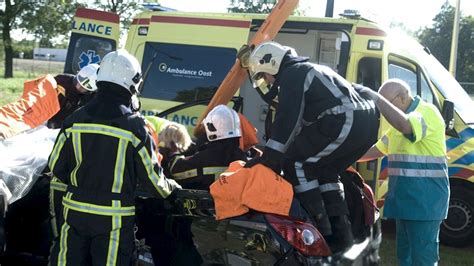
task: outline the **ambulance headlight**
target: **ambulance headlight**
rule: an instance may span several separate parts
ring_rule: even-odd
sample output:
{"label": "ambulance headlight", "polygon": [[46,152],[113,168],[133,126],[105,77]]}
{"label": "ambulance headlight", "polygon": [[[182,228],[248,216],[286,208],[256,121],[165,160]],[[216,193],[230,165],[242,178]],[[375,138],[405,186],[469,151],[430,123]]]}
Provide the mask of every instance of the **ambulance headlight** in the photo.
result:
{"label": "ambulance headlight", "polygon": [[144,27],[139,27],[138,30],[138,35],[142,36],[146,36],[148,32],[148,27],[146,26],[142,26]]}
{"label": "ambulance headlight", "polygon": [[383,48],[383,41],[381,40],[370,40],[368,41],[368,45],[367,49],[370,50],[382,50]]}

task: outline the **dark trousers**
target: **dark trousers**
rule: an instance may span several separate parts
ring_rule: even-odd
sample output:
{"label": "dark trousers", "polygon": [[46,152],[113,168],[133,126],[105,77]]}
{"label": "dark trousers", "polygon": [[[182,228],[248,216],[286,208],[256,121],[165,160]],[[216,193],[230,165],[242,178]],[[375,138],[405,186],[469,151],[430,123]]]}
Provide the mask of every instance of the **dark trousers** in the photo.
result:
{"label": "dark trousers", "polygon": [[67,209],[63,209],[64,217],[64,221],[59,231],[59,236],[52,246],[50,261],[50,265],[131,265],[133,257],[134,243],[134,235],[133,231],[134,217],[106,216],[89,214]]}
{"label": "dark trousers", "polygon": [[338,239],[349,237],[339,242],[351,243],[352,239],[350,228],[350,223],[347,218],[348,212],[347,206],[344,200],[344,188],[339,179],[339,174],[356,161],[376,142],[378,131],[378,117],[375,111],[354,111],[349,120],[345,113],[333,116],[329,115],[312,125],[304,129],[296,139],[294,144],[288,151],[288,157],[284,161],[283,166],[285,177],[294,187],[295,195],[313,218],[322,234],[326,236],[331,235]]}

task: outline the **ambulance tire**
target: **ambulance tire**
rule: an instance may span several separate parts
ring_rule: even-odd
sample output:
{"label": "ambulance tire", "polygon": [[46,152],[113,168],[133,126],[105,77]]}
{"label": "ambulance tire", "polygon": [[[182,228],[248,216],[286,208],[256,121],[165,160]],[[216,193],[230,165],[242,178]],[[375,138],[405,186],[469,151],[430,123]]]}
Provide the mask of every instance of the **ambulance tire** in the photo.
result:
{"label": "ambulance tire", "polygon": [[473,191],[467,188],[459,186],[451,186],[451,194],[447,219],[442,222],[440,230],[440,240],[442,244],[455,247],[463,247],[473,242],[474,236],[474,195]]}

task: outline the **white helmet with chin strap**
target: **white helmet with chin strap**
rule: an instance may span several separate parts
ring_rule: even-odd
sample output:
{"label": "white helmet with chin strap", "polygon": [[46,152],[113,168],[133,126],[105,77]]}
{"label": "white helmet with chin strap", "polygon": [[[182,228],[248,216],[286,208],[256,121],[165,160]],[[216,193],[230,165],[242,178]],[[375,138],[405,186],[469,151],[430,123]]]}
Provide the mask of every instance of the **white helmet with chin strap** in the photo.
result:
{"label": "white helmet with chin strap", "polygon": [[288,52],[293,50],[289,47],[282,46],[278,43],[270,41],[262,43],[255,47],[255,48],[250,55],[249,60],[249,69],[251,77],[254,81],[262,78],[262,73],[267,73],[273,75],[277,74],[279,70],[282,61],[284,57]]}
{"label": "white helmet with chin strap", "polygon": [[105,55],[101,62],[97,78],[97,82],[105,81],[113,83],[118,85],[124,88],[129,91],[132,95],[137,94],[139,85],[142,81],[142,76],[141,67],[138,61],[134,56],[130,54],[124,49],[118,49],[120,50],[113,51]]}
{"label": "white helmet with chin strap", "polygon": [[241,137],[240,120],[237,112],[230,108],[225,105],[218,105],[211,110],[202,122],[205,128],[207,137],[209,141],[213,141],[230,138]]}
{"label": "white helmet with chin strap", "polygon": [[97,73],[99,68],[99,64],[90,64],[80,69],[80,70],[75,77],[77,81],[81,86],[84,89],[88,91],[92,92],[97,90],[96,82],[97,78]]}

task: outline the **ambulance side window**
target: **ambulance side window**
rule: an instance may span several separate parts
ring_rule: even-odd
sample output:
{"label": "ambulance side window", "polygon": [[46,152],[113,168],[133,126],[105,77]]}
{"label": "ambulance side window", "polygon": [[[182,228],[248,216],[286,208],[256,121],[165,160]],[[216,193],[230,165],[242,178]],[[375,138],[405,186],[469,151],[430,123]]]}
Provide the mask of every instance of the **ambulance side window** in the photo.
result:
{"label": "ambulance side window", "polygon": [[424,75],[421,75],[421,98],[426,102],[430,103],[434,103],[433,101],[434,97],[432,92]]}
{"label": "ambulance side window", "polygon": [[406,82],[410,87],[411,92],[412,96],[418,95],[417,92],[417,77],[416,72],[415,72],[408,68],[401,65],[396,64],[392,63],[389,63],[388,70],[388,75],[390,79],[393,78],[397,78],[402,80]]}

